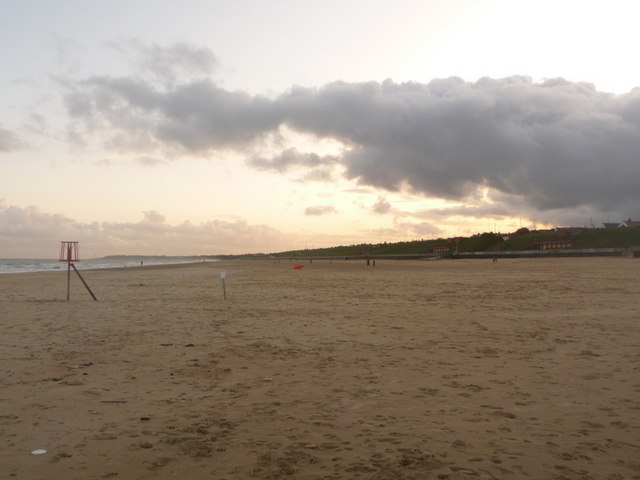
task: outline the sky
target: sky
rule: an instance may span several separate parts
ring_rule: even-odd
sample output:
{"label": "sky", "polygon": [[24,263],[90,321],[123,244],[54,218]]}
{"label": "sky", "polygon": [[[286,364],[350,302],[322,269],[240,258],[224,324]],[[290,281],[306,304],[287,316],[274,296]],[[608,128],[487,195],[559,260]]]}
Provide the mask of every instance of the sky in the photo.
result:
{"label": "sky", "polygon": [[522,227],[584,226],[640,218],[640,64],[637,60],[639,3],[633,0],[396,0],[392,1],[360,0],[181,0],[0,0],[0,258],[57,258],[60,241],[79,241],[81,257],[113,255],[199,255],[264,253],[331,246],[467,236],[489,231],[507,233]]}

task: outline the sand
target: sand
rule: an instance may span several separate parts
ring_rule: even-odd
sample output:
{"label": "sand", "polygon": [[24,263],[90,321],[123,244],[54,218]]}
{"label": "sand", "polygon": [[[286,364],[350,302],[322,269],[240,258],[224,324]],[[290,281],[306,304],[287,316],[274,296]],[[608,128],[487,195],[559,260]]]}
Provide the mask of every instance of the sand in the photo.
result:
{"label": "sand", "polygon": [[[230,261],[175,267],[84,271],[84,277],[99,300],[94,302],[77,278],[72,278],[70,301],[66,301],[66,272],[0,275],[0,470],[2,478],[33,479],[376,479],[640,479],[640,260],[615,258],[410,261],[377,260],[375,268],[360,261],[315,261],[296,271],[291,261]],[[223,297],[220,270],[226,271],[227,301]]]}

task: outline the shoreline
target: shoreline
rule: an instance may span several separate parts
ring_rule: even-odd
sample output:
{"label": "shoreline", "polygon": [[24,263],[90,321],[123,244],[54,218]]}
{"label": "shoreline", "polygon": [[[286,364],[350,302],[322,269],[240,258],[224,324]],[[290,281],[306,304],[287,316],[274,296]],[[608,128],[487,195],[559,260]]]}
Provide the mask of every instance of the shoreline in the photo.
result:
{"label": "shoreline", "polygon": [[[22,259],[0,259],[6,263],[0,265],[0,269],[7,265],[15,267],[15,263],[12,264],[8,262],[17,262],[21,261],[25,263],[34,265],[43,264],[47,266],[34,267],[36,266],[26,267],[27,271],[6,271],[0,270],[0,275],[14,274],[37,273],[58,272],[67,270],[66,262],[60,262],[56,260]],[[96,260],[88,260],[72,262],[79,270],[84,271],[134,268],[157,267],[178,265],[186,265],[204,263],[214,263],[218,261],[212,259],[205,261],[182,262],[162,263],[153,263],[145,265],[141,265],[138,263],[130,265],[119,265],[117,264],[105,266],[104,262],[96,266],[91,265],[86,267],[88,261],[94,261]]]}

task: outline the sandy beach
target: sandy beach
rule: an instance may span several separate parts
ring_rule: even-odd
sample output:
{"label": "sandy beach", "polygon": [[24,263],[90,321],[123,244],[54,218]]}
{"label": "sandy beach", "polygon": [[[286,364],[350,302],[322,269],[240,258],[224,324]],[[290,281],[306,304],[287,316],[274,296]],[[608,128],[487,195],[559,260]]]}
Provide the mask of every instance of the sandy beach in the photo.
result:
{"label": "sandy beach", "polygon": [[[238,260],[169,267],[82,271],[98,300],[94,302],[76,276],[72,276],[71,299],[66,301],[66,272],[0,275],[0,470],[2,478],[59,480],[86,479],[389,479],[640,479],[640,259],[604,258],[547,259],[404,261],[316,261],[294,271],[292,261]],[[220,272],[225,270],[227,299],[223,298]]]}

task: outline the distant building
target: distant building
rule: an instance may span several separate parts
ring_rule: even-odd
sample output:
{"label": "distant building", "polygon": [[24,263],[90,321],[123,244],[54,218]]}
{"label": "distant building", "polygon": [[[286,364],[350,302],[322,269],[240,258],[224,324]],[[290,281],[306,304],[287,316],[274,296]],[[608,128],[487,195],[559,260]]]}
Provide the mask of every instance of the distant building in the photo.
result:
{"label": "distant building", "polygon": [[533,248],[536,250],[563,249],[569,249],[573,247],[573,240],[564,239],[562,240],[553,240],[539,241],[535,242]]}
{"label": "distant building", "polygon": [[627,219],[629,220],[624,221],[619,224],[619,227],[640,227],[640,221],[632,221],[631,219]]}
{"label": "distant building", "polygon": [[608,222],[602,224],[604,229],[605,228],[610,228],[631,227],[640,227],[640,221],[634,221],[630,219],[620,222],[616,223]]}
{"label": "distant building", "polygon": [[558,227],[554,229],[559,235],[560,236],[564,237],[577,235],[586,231],[590,229],[583,227]]}

